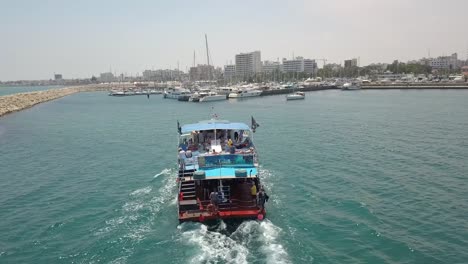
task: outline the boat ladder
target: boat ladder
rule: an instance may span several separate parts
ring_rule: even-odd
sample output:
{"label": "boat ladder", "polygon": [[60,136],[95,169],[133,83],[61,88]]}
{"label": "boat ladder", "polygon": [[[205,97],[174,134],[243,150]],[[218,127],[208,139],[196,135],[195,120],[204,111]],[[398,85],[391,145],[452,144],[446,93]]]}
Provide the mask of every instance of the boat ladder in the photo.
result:
{"label": "boat ladder", "polygon": [[181,183],[180,192],[183,193],[183,199],[186,200],[192,200],[196,199],[195,186],[195,182],[192,180],[188,180],[190,181],[181,181]]}

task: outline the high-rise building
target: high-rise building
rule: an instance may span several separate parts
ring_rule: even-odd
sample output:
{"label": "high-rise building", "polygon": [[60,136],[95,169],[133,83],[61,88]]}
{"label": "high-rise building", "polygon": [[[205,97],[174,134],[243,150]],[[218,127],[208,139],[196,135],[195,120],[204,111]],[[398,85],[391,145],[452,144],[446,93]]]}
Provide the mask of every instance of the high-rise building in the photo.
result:
{"label": "high-rise building", "polygon": [[281,67],[279,62],[271,61],[264,61],[263,64],[262,68],[262,72],[267,72],[265,73],[279,71]]}
{"label": "high-rise building", "polygon": [[235,78],[236,72],[236,66],[234,65],[225,65],[224,68],[224,79],[227,80],[233,80],[231,79]]}
{"label": "high-rise building", "polygon": [[62,74],[54,74],[54,80],[58,81],[56,80],[62,80]]}
{"label": "high-rise building", "polygon": [[254,74],[262,72],[261,54],[260,51],[255,51],[253,52],[237,54],[235,57],[235,61],[236,77],[239,79],[244,80],[254,75]]}
{"label": "high-rise building", "polygon": [[358,66],[358,60],[356,58],[352,58],[354,59],[346,60],[344,62],[344,68],[354,67]]}
{"label": "high-rise building", "polygon": [[200,64],[195,67],[191,67],[189,73],[191,82],[192,81],[209,80],[213,80],[215,71],[214,67],[211,65],[200,65]]}
{"label": "high-rise building", "polygon": [[452,69],[459,68],[461,63],[458,62],[458,58],[457,53],[454,53],[450,56],[441,56],[430,60],[430,66],[434,69]]}
{"label": "high-rise building", "polygon": [[317,69],[317,63],[313,60],[309,59],[305,59],[302,57],[295,57],[297,58],[291,60],[283,59],[283,72],[292,72],[303,73],[307,73],[311,74],[316,73]]}
{"label": "high-rise building", "polygon": [[100,82],[111,82],[115,81],[115,79],[114,75],[110,72],[105,72],[107,73],[101,73],[100,75],[100,79],[99,77]]}
{"label": "high-rise building", "polygon": [[147,70],[143,71],[143,80],[148,81],[168,81],[181,80],[185,78],[185,73],[177,69],[172,70],[170,69],[160,69],[156,70]]}

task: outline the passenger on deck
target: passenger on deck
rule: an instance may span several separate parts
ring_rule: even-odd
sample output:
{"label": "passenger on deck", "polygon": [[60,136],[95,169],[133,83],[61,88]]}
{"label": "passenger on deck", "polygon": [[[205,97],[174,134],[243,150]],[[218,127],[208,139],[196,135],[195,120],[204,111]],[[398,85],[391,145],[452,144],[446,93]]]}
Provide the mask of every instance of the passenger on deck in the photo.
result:
{"label": "passenger on deck", "polygon": [[180,143],[179,147],[183,149],[181,150],[185,150],[183,151],[187,150],[187,146],[188,146],[186,139],[183,139],[185,140],[181,143]]}
{"label": "passenger on deck", "polygon": [[214,206],[215,210],[218,210],[219,199],[218,196],[218,192],[214,191],[212,193],[211,191],[210,197],[210,201],[213,206]]}
{"label": "passenger on deck", "polygon": [[268,202],[269,197],[264,190],[262,185],[262,188],[261,186],[260,190],[257,195],[257,203],[261,211],[265,210],[264,209],[264,205],[267,200]]}
{"label": "passenger on deck", "polygon": [[179,148],[179,160],[182,161],[186,158],[185,152],[180,146]]}
{"label": "passenger on deck", "polygon": [[250,191],[251,189],[251,195],[254,200],[256,200],[257,196],[257,188],[254,181],[251,182],[252,185]]}

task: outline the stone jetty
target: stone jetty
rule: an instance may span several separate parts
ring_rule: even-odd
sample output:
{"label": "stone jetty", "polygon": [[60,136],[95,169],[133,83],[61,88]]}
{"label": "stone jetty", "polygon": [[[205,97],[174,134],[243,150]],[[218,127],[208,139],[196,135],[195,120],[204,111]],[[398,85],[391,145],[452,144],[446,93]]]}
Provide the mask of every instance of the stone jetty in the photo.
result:
{"label": "stone jetty", "polygon": [[0,96],[0,116],[13,112],[19,111],[33,106],[40,103],[45,102],[63,97],[69,95],[80,92],[85,92],[104,91],[109,89],[109,85],[88,85],[84,86],[78,86],[55,89],[22,93],[12,94],[13,95]]}

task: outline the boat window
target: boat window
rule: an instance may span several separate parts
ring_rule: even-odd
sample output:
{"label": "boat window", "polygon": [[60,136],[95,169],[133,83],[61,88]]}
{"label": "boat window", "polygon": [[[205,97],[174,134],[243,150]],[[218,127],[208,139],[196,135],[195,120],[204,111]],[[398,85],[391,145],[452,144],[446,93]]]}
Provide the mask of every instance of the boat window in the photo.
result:
{"label": "boat window", "polygon": [[246,166],[251,166],[254,164],[254,160],[253,155],[215,155],[211,156],[202,156],[198,157],[198,164],[200,168],[218,167],[223,166],[240,166],[238,167]]}

